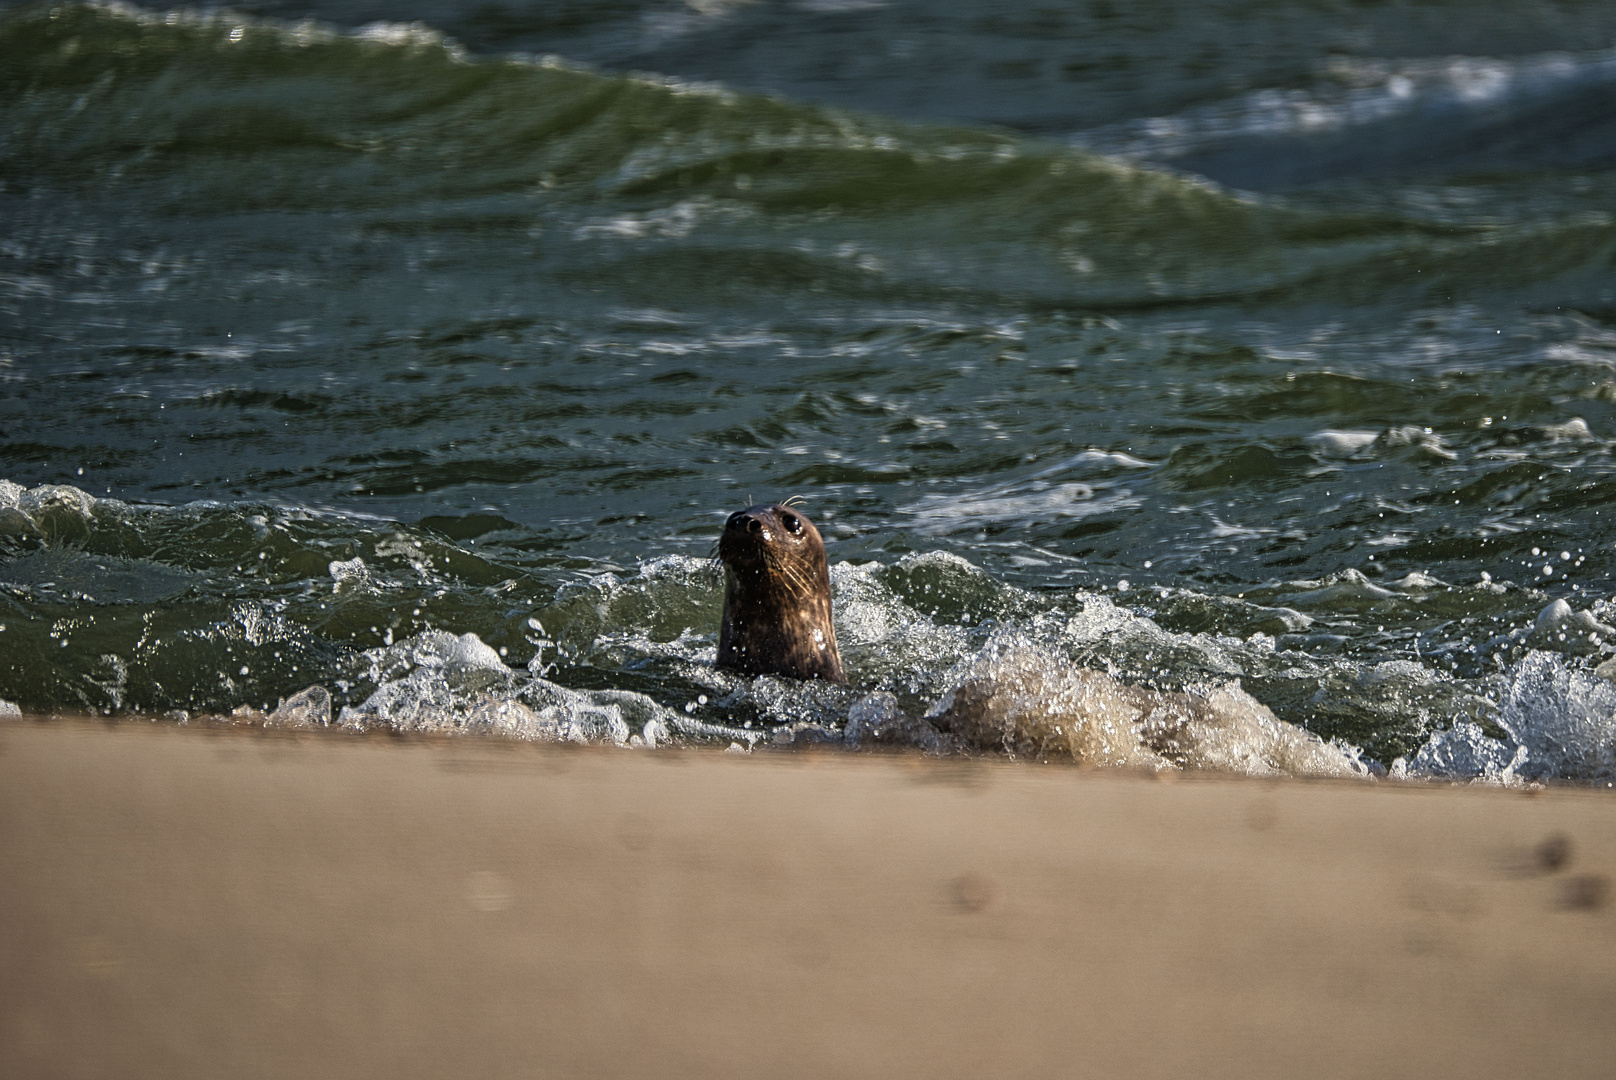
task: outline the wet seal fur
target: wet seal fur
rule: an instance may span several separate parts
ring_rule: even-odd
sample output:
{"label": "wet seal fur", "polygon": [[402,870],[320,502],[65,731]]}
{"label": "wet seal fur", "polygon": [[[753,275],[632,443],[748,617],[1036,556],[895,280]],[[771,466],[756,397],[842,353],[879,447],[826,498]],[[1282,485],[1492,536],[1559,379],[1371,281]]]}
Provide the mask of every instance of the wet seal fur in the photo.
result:
{"label": "wet seal fur", "polygon": [[725,598],[716,665],[751,675],[774,674],[799,679],[821,679],[834,683],[846,683],[834,632],[827,560],[821,535],[807,517],[785,504],[755,505],[730,515],[718,543],[718,556],[725,569]]}

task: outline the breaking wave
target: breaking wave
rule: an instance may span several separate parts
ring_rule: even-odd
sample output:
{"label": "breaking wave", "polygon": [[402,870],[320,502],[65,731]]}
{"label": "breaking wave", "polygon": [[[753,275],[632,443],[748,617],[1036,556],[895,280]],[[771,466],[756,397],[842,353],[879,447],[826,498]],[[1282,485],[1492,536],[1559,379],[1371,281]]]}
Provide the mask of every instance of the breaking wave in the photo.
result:
{"label": "breaking wave", "polygon": [[[1246,774],[1608,783],[1616,774],[1616,660],[1609,660],[1613,613],[1602,603],[1580,611],[1557,599],[1515,630],[1476,644],[1493,670],[1462,678],[1424,662],[1370,655],[1313,656],[1304,647],[1318,613],[1419,603],[1444,587],[1428,577],[1376,585],[1353,571],[1326,582],[1291,582],[1281,604],[1164,589],[1108,594],[1079,588],[1036,594],[1002,582],[955,554],[932,552],[832,568],[838,632],[852,687],[748,677],[712,667],[721,582],[711,561],[666,555],[629,572],[572,575],[553,585],[420,528],[280,507],[136,506],[63,486],[28,488],[1,481],[0,684],[10,712],[69,708],[201,722],[502,737],[657,748],[714,742],[744,750],[813,745],[890,748],[1146,769],[1205,769]],[[1474,600],[1509,601],[1512,591],[1485,581],[1470,591]],[[1351,731],[1407,752],[1378,760]],[[1170,625],[1210,621],[1212,629],[1173,630]]]}

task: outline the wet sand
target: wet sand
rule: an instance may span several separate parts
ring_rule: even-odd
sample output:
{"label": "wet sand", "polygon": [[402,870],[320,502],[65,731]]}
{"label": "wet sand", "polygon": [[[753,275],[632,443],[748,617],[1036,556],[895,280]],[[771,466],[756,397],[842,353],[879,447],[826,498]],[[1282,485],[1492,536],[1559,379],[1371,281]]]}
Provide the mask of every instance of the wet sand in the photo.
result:
{"label": "wet sand", "polygon": [[155,725],[14,721],[0,723],[0,1054],[7,1077],[1360,1077],[1615,1076],[1616,794],[1185,777],[1172,782],[1065,768],[819,754],[741,755],[186,729]]}

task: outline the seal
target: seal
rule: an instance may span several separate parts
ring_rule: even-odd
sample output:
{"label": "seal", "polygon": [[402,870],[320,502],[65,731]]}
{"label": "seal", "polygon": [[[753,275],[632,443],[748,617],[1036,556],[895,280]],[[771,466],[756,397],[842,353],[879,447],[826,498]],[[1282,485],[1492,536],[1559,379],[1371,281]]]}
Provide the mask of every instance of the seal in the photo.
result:
{"label": "seal", "polygon": [[756,505],[730,515],[718,543],[718,556],[725,569],[725,599],[716,664],[751,675],[774,674],[799,679],[818,679],[845,684],[834,631],[827,561],[820,533],[806,516],[784,504]]}

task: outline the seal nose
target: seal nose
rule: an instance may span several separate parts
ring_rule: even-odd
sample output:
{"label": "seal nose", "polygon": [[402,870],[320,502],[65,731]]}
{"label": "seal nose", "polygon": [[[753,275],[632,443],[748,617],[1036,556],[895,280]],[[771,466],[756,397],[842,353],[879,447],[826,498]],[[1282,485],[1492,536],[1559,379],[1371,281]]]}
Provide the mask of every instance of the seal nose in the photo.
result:
{"label": "seal nose", "polygon": [[726,530],[735,531],[744,531],[753,535],[757,535],[764,532],[764,524],[754,515],[747,511],[739,511],[734,513],[727,519]]}

